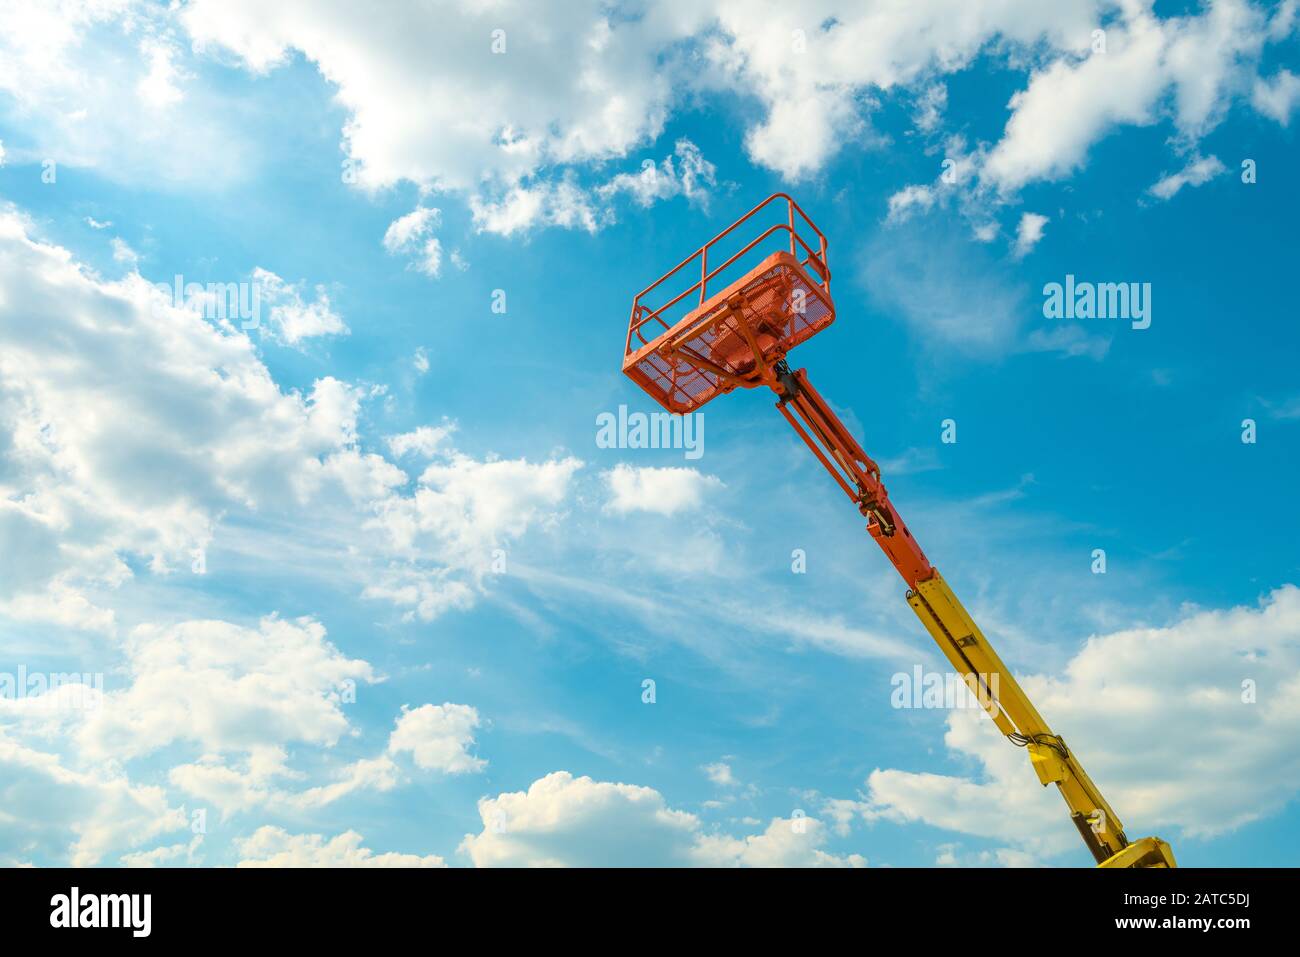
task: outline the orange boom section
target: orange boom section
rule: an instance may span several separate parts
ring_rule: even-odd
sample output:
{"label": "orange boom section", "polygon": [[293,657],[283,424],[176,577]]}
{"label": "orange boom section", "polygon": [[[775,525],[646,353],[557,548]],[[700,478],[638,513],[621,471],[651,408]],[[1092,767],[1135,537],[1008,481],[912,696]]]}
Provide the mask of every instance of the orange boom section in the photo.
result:
{"label": "orange boom section", "polygon": [[[623,371],[670,413],[692,412],[721,393],[766,384],[772,368],[790,349],[830,325],[834,318],[826,259],[826,239],[792,198],[779,192],[765,200],[641,292],[634,300],[623,362]],[[754,237],[728,256],[729,248],[747,236]],[[665,299],[661,305],[650,305],[656,296]]]}

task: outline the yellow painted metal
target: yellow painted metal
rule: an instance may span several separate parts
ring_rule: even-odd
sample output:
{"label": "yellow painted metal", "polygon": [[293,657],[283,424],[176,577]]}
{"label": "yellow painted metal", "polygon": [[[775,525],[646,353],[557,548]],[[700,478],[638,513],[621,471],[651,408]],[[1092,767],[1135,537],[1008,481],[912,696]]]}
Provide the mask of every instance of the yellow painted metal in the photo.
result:
{"label": "yellow painted metal", "polygon": [[1145,838],[1131,845],[1123,833],[1123,825],[1064,742],[1055,735],[936,569],[933,577],[917,584],[907,601],[957,673],[977,692],[977,699],[1002,733],[1028,750],[1032,767],[1043,786],[1056,783],[1086,844],[1100,865],[1111,867],[1172,867],[1175,861],[1168,844],[1157,838]]}
{"label": "yellow painted metal", "polygon": [[1098,867],[1113,868],[1174,868],[1176,864],[1170,845],[1161,839],[1154,837],[1147,837],[1130,844],[1121,851],[1099,864]]}

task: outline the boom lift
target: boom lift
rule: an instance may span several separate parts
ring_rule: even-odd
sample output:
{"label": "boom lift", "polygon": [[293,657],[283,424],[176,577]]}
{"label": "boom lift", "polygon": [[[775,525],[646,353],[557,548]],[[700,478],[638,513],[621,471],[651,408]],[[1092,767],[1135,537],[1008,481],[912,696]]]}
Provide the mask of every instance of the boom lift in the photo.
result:
{"label": "boom lift", "polygon": [[[625,349],[623,371],[670,413],[686,414],[737,388],[769,387],[778,397],[777,408],[866,519],[868,531],[906,582],[908,604],[1000,731],[1015,745],[1025,747],[1041,785],[1056,784],[1085,843],[1101,867],[1174,867],[1171,846],[1155,836],[1129,842],[1121,823],[1063,739],[1052,731],[912,535],[888,495],[878,468],[811,384],[805,369],[791,370],[785,359],[789,350],[829,326],[834,319],[825,237],[790,196],[779,192],[769,197],[640,293],[634,300]],[[735,231],[761,213],[777,221],[713,268],[710,263],[745,236]],[[656,295],[671,295],[674,276],[696,281],[658,307],[650,305]],[[708,291],[739,275],[711,296]]]}

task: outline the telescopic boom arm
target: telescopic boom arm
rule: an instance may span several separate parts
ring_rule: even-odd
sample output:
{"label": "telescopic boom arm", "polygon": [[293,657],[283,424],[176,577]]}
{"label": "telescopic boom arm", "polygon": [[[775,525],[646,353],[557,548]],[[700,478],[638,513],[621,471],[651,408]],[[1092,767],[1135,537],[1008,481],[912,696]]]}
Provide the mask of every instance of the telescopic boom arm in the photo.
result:
{"label": "telescopic boom arm", "polygon": [[[670,413],[688,413],[732,390],[769,387],[779,396],[778,409],[868,521],[868,530],[907,584],[907,602],[1000,731],[1015,745],[1025,747],[1041,784],[1056,784],[1086,845],[1102,867],[1174,867],[1170,846],[1155,836],[1129,842],[1122,824],[1059,735],[1054,734],[918,544],[890,500],[877,466],[812,386],[803,368],[793,373],[784,358],[790,350],[830,325],[835,318],[825,237],[790,196],[778,192],[763,201],[635,297],[625,345],[623,371]],[[719,264],[736,242],[735,231],[753,219],[778,212],[784,215]],[[765,243],[788,238],[788,248],[768,254]],[[739,272],[743,262],[749,270],[720,290],[716,290]],[[694,282],[672,296],[683,277]],[[690,310],[678,321],[669,321],[682,309]]]}
{"label": "telescopic boom arm", "polygon": [[1055,735],[934,566],[932,566],[890,500],[878,468],[812,386],[803,368],[792,373],[783,359],[774,365],[772,387],[779,397],[778,409],[869,522],[868,530],[908,585],[907,601],[953,667],[1000,730],[1012,743],[1026,748],[1042,785],[1057,784],[1082,838],[1099,865],[1107,867],[1174,867],[1175,863],[1169,844],[1153,836],[1129,843],[1118,815],[1112,810],[1061,737]]}

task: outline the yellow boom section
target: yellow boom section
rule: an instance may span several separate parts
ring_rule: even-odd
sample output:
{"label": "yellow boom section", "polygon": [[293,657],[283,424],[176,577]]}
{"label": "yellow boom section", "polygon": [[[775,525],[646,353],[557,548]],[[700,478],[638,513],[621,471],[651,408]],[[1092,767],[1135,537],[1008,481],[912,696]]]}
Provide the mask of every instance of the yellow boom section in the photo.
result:
{"label": "yellow boom section", "polygon": [[1012,742],[1027,748],[1034,771],[1043,785],[1056,784],[1070,810],[1073,821],[1100,867],[1172,867],[1176,865],[1169,844],[1152,836],[1130,844],[1123,832],[1123,825],[1064,742],[1054,734],[936,569],[929,579],[919,582],[907,595],[908,602],[958,674],[962,677],[998,727]]}

